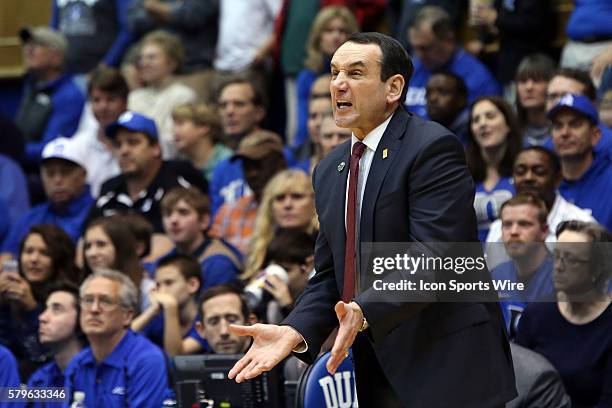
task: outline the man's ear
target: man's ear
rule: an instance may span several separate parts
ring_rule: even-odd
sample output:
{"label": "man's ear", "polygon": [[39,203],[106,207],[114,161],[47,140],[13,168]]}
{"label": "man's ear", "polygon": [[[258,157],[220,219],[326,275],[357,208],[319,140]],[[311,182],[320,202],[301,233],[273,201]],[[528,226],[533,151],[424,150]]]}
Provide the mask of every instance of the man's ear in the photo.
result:
{"label": "man's ear", "polygon": [[132,310],[125,310],[123,321],[123,326],[126,327],[130,327],[131,324],[135,316],[135,312]]}
{"label": "man's ear", "polygon": [[267,113],[266,109],[262,106],[256,106],[256,110],[255,114],[256,120],[257,125],[261,124],[261,123],[264,119],[265,118]]}
{"label": "man's ear", "polygon": [[591,138],[591,146],[594,147],[599,143],[601,136],[601,131],[599,127],[595,124],[593,125],[592,126],[593,130],[593,134]]}
{"label": "man's ear", "polygon": [[403,76],[399,74],[396,74],[387,79],[386,83],[387,91],[387,102],[390,104],[400,101],[401,95],[403,90],[406,85]]}
{"label": "man's ear", "polygon": [[187,281],[188,291],[189,289],[189,294],[192,295],[196,294],[199,290],[201,285],[200,280],[194,277],[192,277]]}
{"label": "man's ear", "polygon": [[203,231],[205,231],[210,227],[210,223],[211,219],[210,214],[203,214],[199,216],[200,229]]}
{"label": "man's ear", "polygon": [[257,323],[258,323],[258,319],[256,315],[254,313],[250,313],[248,318],[247,321],[248,325],[253,325]]}

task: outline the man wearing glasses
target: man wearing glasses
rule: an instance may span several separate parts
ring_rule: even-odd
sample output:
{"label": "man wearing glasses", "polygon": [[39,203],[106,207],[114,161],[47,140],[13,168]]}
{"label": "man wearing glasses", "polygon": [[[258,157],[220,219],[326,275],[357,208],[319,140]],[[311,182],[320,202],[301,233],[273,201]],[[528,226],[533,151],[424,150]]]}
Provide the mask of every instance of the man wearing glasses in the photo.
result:
{"label": "man wearing glasses", "polygon": [[85,406],[90,407],[148,407],[161,406],[167,383],[165,360],[162,351],[144,337],[131,331],[129,327],[137,310],[138,300],[138,292],[135,286],[127,276],[116,271],[104,270],[89,276],[80,287],[80,304],[81,308],[80,323],[83,331],[89,340],[90,346],[86,348],[73,359],[66,372],[66,387],[71,401],[75,391],[85,392]]}

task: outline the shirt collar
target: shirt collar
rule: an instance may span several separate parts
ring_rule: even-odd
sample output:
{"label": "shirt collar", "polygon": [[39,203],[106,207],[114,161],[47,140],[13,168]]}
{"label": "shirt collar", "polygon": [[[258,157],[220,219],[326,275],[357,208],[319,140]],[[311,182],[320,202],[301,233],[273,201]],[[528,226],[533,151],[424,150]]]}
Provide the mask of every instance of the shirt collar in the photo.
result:
{"label": "shirt collar", "polygon": [[113,350],[106,358],[103,362],[108,365],[113,366],[117,368],[121,368],[125,366],[126,360],[126,355],[129,349],[129,344],[135,335],[135,333],[128,329],[121,340]]}
{"label": "shirt collar", "polygon": [[375,152],[380,141],[391,120],[394,115],[394,112],[383,122],[371,131],[365,136],[363,140],[359,140],[352,132],[351,145],[351,153],[353,147],[356,142],[360,141],[366,145],[369,150]]}
{"label": "shirt collar", "polygon": [[[128,329],[120,341],[113,350],[100,364],[109,365],[118,368],[124,367],[126,363],[126,356],[132,339],[136,334],[129,329]],[[91,348],[88,348],[86,353],[83,358],[82,362],[86,365],[96,365],[96,361]]]}

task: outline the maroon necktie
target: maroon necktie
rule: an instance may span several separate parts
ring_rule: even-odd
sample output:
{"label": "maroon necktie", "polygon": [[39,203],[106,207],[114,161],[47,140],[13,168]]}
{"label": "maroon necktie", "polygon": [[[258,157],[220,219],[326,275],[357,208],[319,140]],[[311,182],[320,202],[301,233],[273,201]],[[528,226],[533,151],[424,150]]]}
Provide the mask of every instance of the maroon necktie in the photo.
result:
{"label": "maroon necktie", "polygon": [[353,146],[350,161],[349,183],[346,214],[346,233],[345,256],[345,265],[342,298],[343,302],[349,302],[354,298],[356,274],[356,237],[355,233],[356,219],[356,210],[357,192],[359,169],[359,161],[366,148],[365,144],[361,142],[356,142]]}

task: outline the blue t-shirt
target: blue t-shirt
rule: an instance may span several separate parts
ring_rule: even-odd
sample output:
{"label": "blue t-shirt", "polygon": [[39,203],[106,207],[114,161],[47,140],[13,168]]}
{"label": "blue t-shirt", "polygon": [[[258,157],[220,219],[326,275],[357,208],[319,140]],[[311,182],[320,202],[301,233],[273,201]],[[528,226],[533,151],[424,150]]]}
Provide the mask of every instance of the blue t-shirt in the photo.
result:
{"label": "blue t-shirt", "polygon": [[[55,359],[41,367],[33,373],[28,381],[28,387],[64,387],[65,383],[65,378],[63,373],[55,361]],[[60,408],[63,406],[63,402],[46,402],[39,400],[31,403],[31,408]]]}
{"label": "blue t-shirt", "polygon": [[515,192],[512,179],[508,177],[501,178],[496,186],[490,191],[486,190],[482,182],[476,184],[476,191],[474,204],[478,225],[478,237],[481,242],[485,242],[491,223],[499,217],[500,208],[503,203],[514,196]]}
{"label": "blue t-shirt", "polygon": [[[7,348],[0,346],[0,387],[7,387],[18,388],[21,382],[20,380],[17,363],[15,358]],[[10,408],[18,406],[25,406],[23,404],[4,402],[0,402],[0,408]]]}
{"label": "blue t-shirt", "polygon": [[69,408],[75,391],[83,391],[85,395],[85,406],[89,408],[109,408],[120,407],[141,408],[160,407],[168,385],[166,362],[163,352],[145,337],[128,329],[123,337],[112,352],[102,362],[97,363],[90,347],[86,348],[74,357],[66,371],[66,387],[70,400],[64,407]]}
{"label": "blue t-shirt", "polygon": [[[162,349],[164,346],[163,342],[164,332],[164,321],[165,323],[163,311],[151,320],[147,326],[142,330],[142,334],[146,336],[151,341]],[[210,350],[210,348],[206,340],[200,336],[196,329],[196,322],[201,319],[199,315],[194,320],[190,329],[183,337],[183,339],[192,338],[198,342],[202,346],[203,350],[202,352],[206,352]]]}
{"label": "blue t-shirt", "polygon": [[[518,324],[521,314],[528,303],[535,301],[554,300],[555,292],[552,277],[552,272],[553,264],[551,256],[547,256],[526,285],[523,291],[503,289],[498,292],[503,314],[507,327],[510,338],[514,338],[516,334]],[[517,283],[519,282],[515,265],[513,261],[507,261],[497,266],[491,271],[492,279],[498,281],[508,280]]]}
{"label": "blue t-shirt", "polygon": [[612,205],[609,198],[612,197],[612,163],[610,157],[606,155],[596,154],[591,165],[583,175],[576,181],[569,181],[563,180],[559,188],[560,194],[568,201],[583,209],[590,209],[594,218],[609,230],[612,230]]}
{"label": "blue t-shirt", "polygon": [[612,329],[612,304],[595,320],[585,324],[572,324],[562,316],[555,301],[550,303],[531,303],[524,311],[518,327],[516,342],[546,357],[559,373],[574,407],[612,407]]}
{"label": "blue t-shirt", "polygon": [[[446,69],[458,75],[464,80],[468,90],[468,102],[470,103],[480,96],[495,95],[501,95],[501,86],[488,69],[476,58],[459,47],[451,59],[446,65]],[[426,104],[426,84],[433,73],[422,64],[418,58],[413,57],[414,71],[412,78],[410,80],[406,100],[406,106],[408,110],[422,117],[427,117]]]}
{"label": "blue t-shirt", "polygon": [[252,193],[245,180],[242,168],[242,162],[240,159],[232,160],[228,158],[219,162],[213,172],[209,186],[209,193],[211,204],[211,217],[213,218],[222,205],[227,202],[234,203],[241,197]]}
{"label": "blue t-shirt", "polygon": [[31,227],[38,224],[54,224],[62,228],[72,239],[76,243],[81,235],[83,224],[94,201],[90,194],[89,187],[86,187],[84,192],[62,209],[56,209],[48,202],[36,206],[31,209],[20,217],[12,226],[7,236],[4,241],[2,248],[3,252],[8,252],[18,257],[19,247],[21,242]]}

